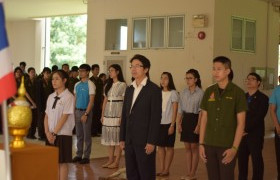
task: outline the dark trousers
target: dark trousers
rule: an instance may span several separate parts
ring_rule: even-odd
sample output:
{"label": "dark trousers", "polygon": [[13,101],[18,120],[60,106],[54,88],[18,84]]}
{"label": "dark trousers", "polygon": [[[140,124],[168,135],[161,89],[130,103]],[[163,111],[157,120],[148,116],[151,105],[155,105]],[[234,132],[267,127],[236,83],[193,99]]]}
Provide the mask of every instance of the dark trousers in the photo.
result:
{"label": "dark trousers", "polygon": [[46,138],[45,132],[44,129],[44,122],[45,112],[39,112],[38,115],[39,113],[38,117],[39,115],[38,120],[38,125],[37,123],[38,127],[38,134],[40,138]]}
{"label": "dark trousers", "polygon": [[251,155],[253,170],[253,175],[252,180],[261,180],[263,179],[264,171],[264,165],[262,153],[264,139],[261,137],[247,135],[243,137],[239,147],[238,156],[238,163],[239,175],[238,179],[241,180],[247,180],[248,178],[248,167],[249,155]]}
{"label": "dark trousers", "polygon": [[28,132],[27,137],[34,137],[36,132],[37,124],[37,120],[38,116],[37,109],[32,109],[32,118],[31,125]]}
{"label": "dark trousers", "polygon": [[94,104],[92,112],[93,112],[92,119],[91,134],[94,135],[101,134],[102,132],[102,124],[100,120],[101,118],[102,110],[101,106],[101,102],[95,102],[95,104]]}
{"label": "dark trousers", "polygon": [[275,149],[276,155],[277,165],[278,179],[279,180],[280,180],[280,135],[277,134],[276,129],[275,131]]}
{"label": "dark trousers", "polygon": [[148,155],[145,152],[144,146],[134,146],[130,144],[126,144],[125,149],[125,155],[126,169],[127,179],[130,180],[156,180],[155,173],[156,168],[155,164],[156,150],[156,148],[152,154]]}
{"label": "dark trousers", "polygon": [[209,180],[234,180],[234,170],[236,162],[236,157],[228,164],[222,164],[223,154],[228,148],[224,148],[212,146],[209,146],[205,145],[205,153],[207,160],[206,166]]}

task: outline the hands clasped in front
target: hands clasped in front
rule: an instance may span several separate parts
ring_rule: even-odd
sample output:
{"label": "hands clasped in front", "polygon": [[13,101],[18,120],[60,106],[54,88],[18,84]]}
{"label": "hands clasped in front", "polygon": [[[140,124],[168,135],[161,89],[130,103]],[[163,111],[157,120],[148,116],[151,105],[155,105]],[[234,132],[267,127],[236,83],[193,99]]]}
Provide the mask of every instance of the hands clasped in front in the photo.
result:
{"label": "hands clasped in front", "polygon": [[[237,151],[231,148],[230,148],[226,150],[225,150],[223,154],[223,156],[222,163],[225,164],[229,164],[234,158],[237,152],[235,152]],[[200,145],[199,148],[199,153],[200,157],[205,164],[207,161],[207,157],[205,153],[205,150],[204,145]]]}
{"label": "hands clasped in front", "polygon": [[55,136],[50,132],[49,132],[46,134],[47,138],[47,139],[50,144],[54,144],[56,137],[57,136]]}

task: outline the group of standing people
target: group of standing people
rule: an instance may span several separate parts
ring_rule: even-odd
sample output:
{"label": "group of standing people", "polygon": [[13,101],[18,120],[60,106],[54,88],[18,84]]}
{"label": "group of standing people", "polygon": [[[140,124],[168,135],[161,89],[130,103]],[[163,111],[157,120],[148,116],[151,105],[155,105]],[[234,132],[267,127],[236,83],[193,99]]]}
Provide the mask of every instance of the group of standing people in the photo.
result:
{"label": "group of standing people", "polygon": [[[230,59],[223,56],[216,57],[213,61],[212,75],[216,83],[207,88],[204,93],[202,89],[199,71],[190,68],[185,74],[186,88],[179,94],[176,90],[171,73],[165,72],[161,73],[160,87],[150,80],[149,73],[151,65],[149,59],[142,55],[136,55],[130,59],[131,67],[132,82],[129,86],[125,83],[121,67],[115,63],[108,68],[109,77],[101,91],[97,90],[98,83],[103,84],[94,76],[89,79],[89,74],[92,69],[89,65],[83,64],[77,69],[80,79],[74,83],[73,94],[67,88],[67,81],[69,74],[62,70],[53,71],[51,84],[54,91],[48,96],[45,110],[44,127],[48,145],[59,146],[60,179],[67,179],[68,169],[67,163],[76,162],[83,164],[89,163],[91,148],[92,116],[99,118],[102,126],[101,144],[108,146],[108,161],[101,167],[106,168],[118,168],[122,150],[125,150],[126,173],[129,180],[151,180],[158,176],[168,176],[174,153],[174,147],[176,132],[176,127],[181,136],[180,140],[184,143],[186,151],[186,175],[180,179],[197,179],[196,174],[199,157],[205,162],[209,180],[215,180],[234,179],[234,168],[238,157],[239,180],[248,179],[248,158],[251,154],[253,167],[253,179],[263,179],[264,167],[262,153],[264,138],[264,120],[270,102],[271,106],[271,114],[275,127],[275,142],[278,170],[279,174],[279,157],[280,111],[277,105],[280,101],[279,87],[275,89],[270,99],[264,94],[258,90],[262,80],[257,73],[249,73],[246,79],[247,93],[232,82],[233,76]],[[76,126],[77,144],[77,154],[72,160],[72,129]],[[101,110],[100,117],[95,112],[95,101],[99,101]],[[156,146],[158,147],[159,171],[156,173]],[[104,99],[97,99],[97,93],[103,95]],[[36,108],[36,104],[31,102],[32,106]]]}
{"label": "group of standing people", "polygon": [[[148,59],[140,55],[135,55],[131,60],[131,73],[134,80],[125,93],[123,110],[121,122],[121,149],[125,148],[125,156],[128,179],[155,179],[155,176],[168,176],[170,167],[174,154],[174,150],[176,119],[178,119],[177,124],[178,130],[181,135],[181,141],[184,142],[186,151],[186,175],[180,179],[196,179],[196,174],[199,157],[206,163],[208,178],[212,180],[234,179],[234,170],[237,157],[239,170],[238,179],[242,180],[248,179],[248,164],[249,156],[251,156],[253,167],[253,175],[252,180],[263,179],[264,171],[264,166],[262,154],[264,139],[264,121],[270,103],[272,116],[276,128],[275,133],[275,144],[278,169],[279,175],[279,121],[276,115],[276,103],[279,103],[280,95],[277,88],[269,99],[265,94],[259,91],[259,87],[262,81],[261,77],[256,73],[249,73],[246,78],[247,93],[232,82],[233,76],[233,72],[230,59],[224,56],[220,56],[213,59],[213,65],[212,76],[216,82],[203,92],[201,88],[201,83],[200,76],[197,70],[191,69],[186,72],[185,78],[187,86],[178,96],[174,85],[172,75],[167,72],[162,73],[160,82],[161,92],[157,86],[149,80],[150,63]],[[159,172],[155,172],[155,146],[158,146],[159,160]]]}

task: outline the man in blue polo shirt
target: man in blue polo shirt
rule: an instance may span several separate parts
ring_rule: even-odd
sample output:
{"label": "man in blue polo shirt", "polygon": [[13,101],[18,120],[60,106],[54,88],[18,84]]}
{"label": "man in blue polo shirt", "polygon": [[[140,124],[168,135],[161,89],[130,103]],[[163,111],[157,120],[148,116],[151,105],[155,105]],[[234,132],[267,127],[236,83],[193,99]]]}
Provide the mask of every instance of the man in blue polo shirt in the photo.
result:
{"label": "man in blue polo shirt", "polygon": [[[76,155],[73,159],[73,162],[78,162],[81,164],[87,164],[91,161],[89,159],[90,157],[92,140],[91,139],[91,135],[92,113],[92,109],[94,101],[95,90],[96,88],[94,84],[89,80],[89,74],[91,69],[89,65],[87,64],[82,64],[79,68],[79,74],[80,80],[77,84],[76,82],[74,89],[74,93],[76,101],[75,108],[75,123],[76,127],[77,145],[77,150]],[[84,145],[85,142],[85,147]]]}
{"label": "man in blue polo shirt", "polygon": [[278,176],[278,180],[280,180],[280,86],[277,86],[274,90],[271,96],[269,101],[270,105],[270,111],[271,117],[273,121],[275,128],[275,148],[277,163]]}

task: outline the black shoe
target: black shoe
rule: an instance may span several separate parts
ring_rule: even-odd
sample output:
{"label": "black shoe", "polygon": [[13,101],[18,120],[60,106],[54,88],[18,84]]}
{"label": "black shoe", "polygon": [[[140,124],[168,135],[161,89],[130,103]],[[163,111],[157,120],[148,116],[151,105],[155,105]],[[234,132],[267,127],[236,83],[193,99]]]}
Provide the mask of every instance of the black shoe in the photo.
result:
{"label": "black shoe", "polygon": [[73,158],[72,161],[74,163],[82,161],[82,158],[77,156]]}
{"label": "black shoe", "polygon": [[27,136],[28,139],[38,139],[34,136]]}
{"label": "black shoe", "polygon": [[42,141],[46,141],[46,138],[44,137],[40,137],[39,140]]}
{"label": "black shoe", "polygon": [[80,164],[89,164],[90,160],[87,158],[83,158],[80,162]]}

